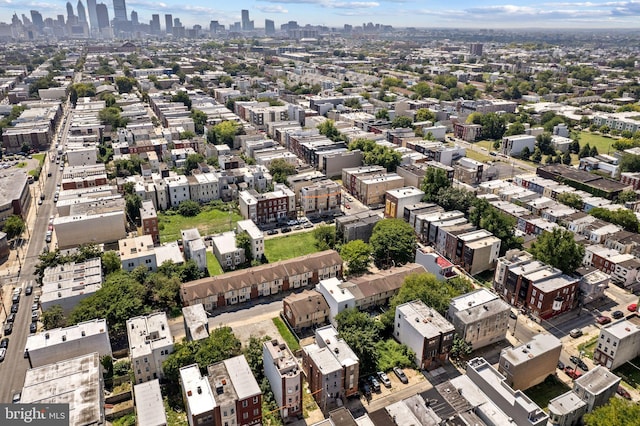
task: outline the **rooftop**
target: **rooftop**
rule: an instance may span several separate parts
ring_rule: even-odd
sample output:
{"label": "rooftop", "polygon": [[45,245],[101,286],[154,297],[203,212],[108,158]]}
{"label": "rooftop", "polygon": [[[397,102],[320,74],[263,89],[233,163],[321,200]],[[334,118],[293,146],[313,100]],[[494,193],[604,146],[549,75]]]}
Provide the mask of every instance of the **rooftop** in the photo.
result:
{"label": "rooftop", "polygon": [[282,376],[289,375],[294,376],[300,373],[300,369],[298,367],[298,363],[292,352],[284,342],[277,339],[273,339],[263,343],[263,347],[268,353]]}
{"label": "rooftop", "polygon": [[150,381],[134,385],[134,390],[136,411],[136,415],[138,424],[148,426],[162,426],[168,424],[158,378]]}
{"label": "rooftop", "polygon": [[453,325],[443,317],[434,309],[426,305],[420,301],[413,301],[401,305],[396,308],[396,312],[404,315],[407,323],[417,330],[420,334],[426,338],[432,338],[442,334],[455,331]]}
{"label": "rooftop", "polygon": [[615,386],[616,390],[621,378],[611,372],[606,368],[600,365],[598,365],[574,381],[574,389],[581,388],[586,390],[592,394],[597,395]]}
{"label": "rooftop", "polygon": [[528,361],[545,353],[559,349],[562,345],[561,340],[550,334],[537,334],[530,341],[515,347],[506,348],[501,351],[501,358],[502,358],[508,361],[513,365],[519,365],[528,362]]}
{"label": "rooftop", "polygon": [[203,339],[209,336],[208,327],[208,320],[206,312],[202,303],[188,306],[182,308],[183,317],[186,325],[189,330],[192,340],[198,340]]}
{"label": "rooftop", "polygon": [[68,327],[51,329],[44,332],[28,335],[25,347],[31,350],[54,346],[67,342],[72,342],[92,335],[105,334],[108,342],[108,329],[105,319],[95,319],[76,324]]}
{"label": "rooftop", "polygon": [[168,323],[166,313],[162,312],[158,312],[145,316],[140,316],[129,319],[126,324],[130,351],[132,359],[151,353],[154,348],[173,346],[173,338]]}
{"label": "rooftop", "polygon": [[213,410],[218,405],[215,399],[207,377],[203,377],[197,364],[194,364],[180,368],[180,377],[186,401],[192,416],[196,416]]}
{"label": "rooftop", "polygon": [[564,415],[569,414],[587,405],[576,393],[572,391],[569,391],[565,393],[556,397],[549,401],[548,409],[551,414],[560,415]]}

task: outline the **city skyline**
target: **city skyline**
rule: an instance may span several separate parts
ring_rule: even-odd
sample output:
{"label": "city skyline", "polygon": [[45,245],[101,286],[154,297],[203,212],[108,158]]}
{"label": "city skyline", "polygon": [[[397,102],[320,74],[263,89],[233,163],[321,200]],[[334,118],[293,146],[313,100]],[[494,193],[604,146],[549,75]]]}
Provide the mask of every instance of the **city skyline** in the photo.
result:
{"label": "city skyline", "polygon": [[[141,23],[149,23],[152,14],[171,14],[188,27],[198,23],[204,27],[213,19],[226,26],[241,21],[241,9],[247,9],[256,28],[264,28],[265,19],[274,20],[276,29],[292,19],[302,25],[323,25],[331,27],[342,27],[345,23],[356,26],[371,22],[400,27],[496,28],[512,29],[523,28],[585,29],[595,28],[640,29],[640,1],[570,1],[542,2],[528,1],[513,5],[505,1],[493,0],[459,1],[454,4],[441,0],[426,2],[411,0],[344,1],[340,0],[264,0],[252,1],[242,0],[224,6],[214,5],[206,0],[193,0],[187,4],[176,0],[153,2],[146,0],[127,0],[126,4],[127,14],[135,10]],[[28,1],[5,0],[0,3],[0,22],[10,22],[13,14],[30,16],[30,10],[37,10],[45,17],[55,18],[59,14],[65,14],[66,0]],[[114,16],[113,0],[103,0],[108,9],[110,17]]]}

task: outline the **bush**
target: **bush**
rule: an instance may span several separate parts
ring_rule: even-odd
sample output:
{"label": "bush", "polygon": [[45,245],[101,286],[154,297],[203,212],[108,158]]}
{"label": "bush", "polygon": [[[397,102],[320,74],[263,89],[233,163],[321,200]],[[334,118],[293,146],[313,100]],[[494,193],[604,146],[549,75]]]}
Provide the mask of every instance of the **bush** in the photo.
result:
{"label": "bush", "polygon": [[201,209],[200,205],[196,202],[191,200],[186,200],[179,204],[178,213],[183,216],[188,217],[192,217],[197,215],[200,213]]}

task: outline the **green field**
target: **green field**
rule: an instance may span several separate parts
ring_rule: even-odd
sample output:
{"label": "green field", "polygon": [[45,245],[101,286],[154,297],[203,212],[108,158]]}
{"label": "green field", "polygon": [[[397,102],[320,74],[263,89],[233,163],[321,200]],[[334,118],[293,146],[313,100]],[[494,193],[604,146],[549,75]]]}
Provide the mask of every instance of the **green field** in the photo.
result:
{"label": "green field", "polygon": [[265,240],[265,255],[269,262],[272,263],[277,261],[284,260],[316,252],[319,250],[315,247],[315,240],[312,232],[305,232],[303,233],[297,233],[271,239]]}
{"label": "green field", "polygon": [[547,412],[547,406],[550,400],[570,390],[570,388],[563,383],[555,376],[550,376],[541,383],[528,389],[524,392],[534,402]]}
{"label": "green field", "polygon": [[202,236],[210,235],[233,230],[237,221],[242,220],[242,217],[236,212],[232,212],[231,216],[227,210],[223,211],[210,207],[204,207],[201,213],[193,217],[184,217],[178,214],[174,214],[158,213],[160,232],[160,242],[174,241],[181,238],[181,230],[193,228],[197,228]]}
{"label": "green field", "polygon": [[207,263],[207,267],[210,276],[214,276],[223,274],[223,272],[222,268],[214,254],[210,251],[206,251]]}
{"label": "green field", "polygon": [[581,147],[588,143],[591,147],[596,146],[599,154],[605,154],[613,152],[615,150],[611,146],[615,139],[597,134],[591,133],[592,132],[581,131],[579,141]]}
{"label": "green field", "polygon": [[278,331],[292,352],[296,352],[301,348],[298,341],[281,318],[275,316],[272,320]]}
{"label": "green field", "polygon": [[479,152],[474,151],[470,149],[466,149],[466,157],[477,161],[484,162],[495,160],[495,157],[492,157],[488,155],[483,154]]}

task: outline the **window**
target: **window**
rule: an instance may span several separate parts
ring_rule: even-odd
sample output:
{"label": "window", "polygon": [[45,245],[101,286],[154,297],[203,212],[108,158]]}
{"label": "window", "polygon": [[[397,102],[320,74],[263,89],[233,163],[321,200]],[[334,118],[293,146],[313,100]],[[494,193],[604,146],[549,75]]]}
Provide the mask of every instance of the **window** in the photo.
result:
{"label": "window", "polygon": [[259,414],[259,409],[255,409],[254,408],[253,413],[254,416],[258,416]]}
{"label": "window", "polygon": [[243,419],[246,419],[244,420],[248,419],[248,413],[244,412],[246,413],[243,413]]}
{"label": "window", "polygon": [[242,403],[242,407],[245,408],[248,406],[248,402],[247,400],[243,400]]}

